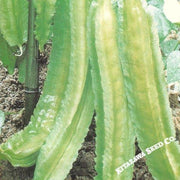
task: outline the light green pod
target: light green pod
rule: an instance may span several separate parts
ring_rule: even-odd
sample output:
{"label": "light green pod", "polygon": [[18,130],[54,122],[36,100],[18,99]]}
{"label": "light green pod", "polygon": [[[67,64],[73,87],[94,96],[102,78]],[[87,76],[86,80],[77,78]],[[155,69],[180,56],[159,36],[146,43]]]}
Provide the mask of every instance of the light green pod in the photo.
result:
{"label": "light green pod", "polygon": [[[119,30],[119,49],[123,54],[120,61],[122,65],[123,77],[126,90],[127,101],[134,99],[133,110],[134,118],[132,119],[135,127],[137,139],[142,150],[146,155],[146,162],[154,179],[160,180],[169,179],[176,180],[180,178],[180,148],[177,141],[175,141],[169,144],[166,144],[165,139],[171,137],[175,137],[175,131],[169,106],[168,98],[161,57],[156,29],[153,23],[152,18],[147,11],[146,2],[139,0],[124,0],[122,5],[123,7],[122,18],[123,16],[122,22],[118,21],[120,29]],[[160,142],[164,145],[150,153],[148,148]]]}
{"label": "light green pod", "polygon": [[[42,146],[47,136],[50,132],[52,127],[54,124],[54,120],[60,109],[60,106],[62,99],[65,95],[65,91],[67,84],[69,76],[69,72],[72,68],[70,65],[70,47],[71,41],[69,29],[70,24],[68,20],[70,16],[59,16],[58,12],[55,19],[55,23],[53,31],[54,35],[53,43],[53,47],[51,53],[50,62],[48,66],[48,71],[44,87],[43,92],[35,109],[34,114],[31,118],[29,125],[23,130],[17,133],[8,139],[7,142],[0,145],[0,159],[6,159],[10,161],[13,166],[19,166],[26,167],[34,165],[38,156],[40,147]],[[62,27],[61,23],[62,18],[64,22]]]}
{"label": "light green pod", "polygon": [[[90,49],[92,54],[91,58],[93,81],[93,86],[96,98],[97,122],[96,169],[98,174],[95,179],[100,180],[107,180],[111,179],[116,180],[132,180],[132,168],[133,164],[129,160],[134,158],[134,137],[137,137],[140,146],[146,158],[149,169],[155,179],[159,180],[170,179],[175,180],[180,178],[180,164],[179,155],[180,153],[178,144],[174,141],[168,144],[164,143],[166,138],[172,137],[176,136],[171,118],[162,63],[158,42],[158,38],[151,17],[145,9],[146,3],[140,0],[124,0],[112,1],[108,0],[104,1],[93,1],[92,7],[97,8],[91,14],[89,19],[91,28],[89,40],[90,44]],[[159,142],[163,143],[162,147],[149,154],[147,148]],[[127,161],[131,165],[128,167],[124,165]]]}
{"label": "light green pod", "polygon": [[87,76],[87,72],[89,61],[87,49],[87,28],[86,24],[87,20],[87,13],[89,5],[89,1],[69,0],[60,0],[57,6],[58,17],[69,17],[69,19],[60,21],[62,27],[65,22],[70,23],[70,27],[65,30],[69,32],[69,37],[71,38],[70,59],[70,68],[69,77],[66,90],[65,95],[61,104],[60,112],[58,114],[56,118],[56,122],[44,145],[42,146],[37,162],[35,171],[34,180],[55,180],[64,179],[71,168],[73,162],[77,156],[78,150],[81,146],[83,139],[87,133],[93,114],[94,108],[93,103],[93,99],[90,71]]}
{"label": "light green pod", "polygon": [[92,85],[90,71],[87,76],[86,82],[80,102],[74,116],[71,121],[68,125],[66,129],[60,129],[61,126],[57,123],[48,137],[45,144],[42,147],[38,159],[36,167],[34,176],[34,180],[56,180],[65,179],[68,173],[72,167],[72,163],[74,162],[77,157],[78,153],[84,138],[88,132],[88,128],[91,122],[94,110],[93,100],[94,100],[92,89]]}
{"label": "light green pod", "polygon": [[123,77],[122,68],[120,62],[120,55],[118,47],[118,42],[117,23],[115,11],[110,1],[100,1],[91,3],[91,9],[89,17],[89,51],[92,68],[93,86],[95,97],[95,107],[97,115],[96,122],[97,126],[96,131],[97,135],[96,142],[96,169],[98,174],[94,179],[100,180],[132,179],[133,167],[129,167],[123,174],[119,175],[117,174],[116,169],[125,162],[134,156],[134,149],[135,133],[131,122],[132,116],[129,112],[130,108],[128,105],[125,92],[125,88],[123,82]]}

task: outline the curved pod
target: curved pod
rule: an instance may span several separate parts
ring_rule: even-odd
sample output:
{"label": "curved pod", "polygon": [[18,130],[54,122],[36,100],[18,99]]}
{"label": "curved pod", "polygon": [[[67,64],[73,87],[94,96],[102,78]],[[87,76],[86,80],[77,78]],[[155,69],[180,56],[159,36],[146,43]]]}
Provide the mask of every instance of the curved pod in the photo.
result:
{"label": "curved pod", "polygon": [[[50,63],[48,66],[48,71],[47,76],[43,90],[43,92],[40,98],[30,122],[28,126],[23,130],[17,133],[8,139],[6,143],[0,145],[0,159],[8,159],[12,165],[17,166],[32,166],[36,161],[40,148],[44,142],[52,127],[54,123],[56,115],[57,115],[60,109],[60,105],[66,88],[69,76],[69,71],[72,69],[70,65],[70,46],[71,42],[70,35],[70,27],[69,16],[67,16],[67,8],[61,11],[57,11],[57,14],[55,18],[55,23],[53,31],[55,37],[53,40],[53,46],[50,59]],[[64,21],[64,24],[62,25],[61,21]],[[60,32],[61,36],[58,36]]]}
{"label": "curved pod", "polygon": [[[71,39],[70,60],[70,69],[68,81],[66,89],[65,94],[62,101],[60,111],[57,116],[55,125],[47,139],[45,143],[42,147],[39,155],[36,167],[34,179],[42,180],[49,179],[58,179],[60,176],[63,180],[70,169],[71,165],[75,159],[77,154],[77,151],[80,147],[83,139],[88,130],[89,125],[92,118],[94,106],[93,107],[93,102],[91,86],[91,81],[89,75],[87,76],[87,71],[89,62],[87,50],[87,28],[86,24],[87,20],[87,13],[89,5],[89,1],[69,0],[61,0],[58,5],[59,9],[58,12],[66,11],[66,16],[69,16],[70,29],[67,30],[71,31],[69,35]],[[85,86],[86,76],[87,78],[87,84]],[[84,128],[78,131],[79,127]],[[65,158],[68,162],[63,162]],[[64,22],[62,21],[62,27]]]}
{"label": "curved pod", "polygon": [[[92,70],[93,82],[94,91],[96,99],[97,122],[96,155],[97,153],[96,164],[96,168],[98,175],[94,178],[99,180],[114,179],[124,179],[126,178],[131,179],[132,177],[133,168],[129,167],[126,172],[120,175],[117,174],[116,169],[125,162],[134,156],[134,148],[133,144],[135,140],[134,137],[134,133],[131,121],[131,114],[128,112],[129,108],[126,99],[125,93],[125,89],[123,85],[123,76],[121,68],[117,37],[117,28],[116,15],[113,6],[110,1],[102,1],[92,2],[92,9],[89,20],[90,32],[89,38]],[[93,10],[94,7],[97,10]]]}

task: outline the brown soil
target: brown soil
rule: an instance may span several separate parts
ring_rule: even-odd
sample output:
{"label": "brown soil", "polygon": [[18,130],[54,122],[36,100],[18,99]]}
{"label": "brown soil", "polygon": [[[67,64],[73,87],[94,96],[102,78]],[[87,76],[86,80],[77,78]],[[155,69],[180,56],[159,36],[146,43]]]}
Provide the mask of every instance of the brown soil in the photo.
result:
{"label": "brown soil", "polygon": [[[0,143],[5,142],[8,137],[9,137],[18,131],[24,128],[23,118],[24,108],[24,85],[18,82],[18,72],[16,69],[13,75],[9,75],[7,71],[1,63],[0,66],[0,110],[4,111],[6,115],[5,123],[2,128],[2,132],[0,136]],[[89,131],[83,143],[78,155],[77,160],[73,163],[73,167],[70,171],[66,179],[67,180],[92,180],[95,175],[97,174],[94,168],[95,162],[94,160],[95,156],[95,122],[94,117],[90,126]],[[0,180],[32,180],[33,177],[34,167],[26,168],[15,167],[11,166],[11,164],[6,161],[0,161]],[[135,163],[133,180],[154,180],[149,172],[144,159],[140,159],[139,161]],[[47,48],[45,53],[40,55],[42,56],[39,58],[40,66],[40,90],[42,90],[43,84],[46,75],[48,60],[47,62],[49,52],[49,48]],[[176,125],[176,128],[180,130],[180,109],[174,107],[173,111],[174,121]],[[140,153],[137,142],[135,143],[136,149],[136,154]]]}

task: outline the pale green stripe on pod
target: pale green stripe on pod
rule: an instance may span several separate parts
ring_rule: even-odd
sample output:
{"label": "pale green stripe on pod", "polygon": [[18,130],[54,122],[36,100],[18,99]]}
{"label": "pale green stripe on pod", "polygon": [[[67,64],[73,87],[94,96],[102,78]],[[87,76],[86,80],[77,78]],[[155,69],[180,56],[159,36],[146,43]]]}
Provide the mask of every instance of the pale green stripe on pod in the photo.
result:
{"label": "pale green stripe on pod", "polygon": [[[97,123],[100,127],[97,127],[97,151],[96,149],[97,157],[101,155],[101,158],[97,158],[96,165],[97,171],[100,171],[95,178],[99,180],[118,179],[132,179],[133,166],[130,167],[125,171],[119,175],[117,174],[116,169],[134,156],[134,146],[133,146],[135,138],[130,116],[128,112],[128,106],[125,94],[125,89],[123,85],[123,76],[120,61],[119,51],[118,47],[117,34],[118,26],[115,11],[110,1],[98,1],[96,14],[94,19],[92,19],[92,32],[93,30],[93,21],[95,21],[95,45],[97,56],[91,57],[92,66],[93,66],[92,74],[95,73],[94,77],[99,76],[94,82],[94,88],[102,88],[102,93],[100,97],[97,97],[96,90],[95,91],[96,97],[96,101],[100,102],[103,109],[100,107],[97,110],[97,116],[99,112],[99,118],[97,118]],[[93,50],[93,42],[91,42],[91,52],[95,54],[95,50]],[[104,146],[104,150],[100,149]],[[102,122],[102,128],[100,125]],[[102,140],[103,142],[99,142]]]}
{"label": "pale green stripe on pod", "polygon": [[64,179],[67,175],[72,166],[73,161],[77,158],[78,153],[78,149],[80,148],[84,138],[88,132],[88,128],[91,122],[93,114],[94,108],[93,104],[94,96],[93,98],[92,84],[90,71],[90,69],[86,79],[86,83],[83,92],[80,103],[79,102],[78,108],[73,118],[71,123],[66,129],[64,133],[59,136],[58,143],[53,145],[58,146],[58,150],[57,154],[54,154],[54,152],[50,158],[52,157],[52,163],[50,167],[48,163],[47,162],[49,161],[44,160],[49,153],[47,152],[51,151],[49,146],[49,142],[52,141],[53,137],[54,137],[54,133],[57,133],[59,129],[55,127],[50,135],[47,140],[45,145],[42,147],[40,155],[38,158],[37,164],[35,172],[34,180],[44,180],[48,179],[55,180]]}
{"label": "pale green stripe on pod", "polygon": [[102,179],[103,169],[103,157],[105,146],[105,142],[104,138],[105,134],[104,129],[104,119],[103,100],[103,92],[101,84],[101,80],[98,63],[97,60],[97,55],[95,45],[95,17],[97,6],[98,5],[96,1],[92,1],[89,12],[88,17],[88,51],[90,62],[92,68],[91,71],[92,78],[93,84],[92,82],[94,96],[95,96],[94,104],[96,112],[95,121],[96,119],[96,157],[95,159],[96,163],[95,168],[98,173],[98,177],[101,177]]}
{"label": "pale green stripe on pod", "polygon": [[[158,122],[158,126],[161,127],[162,136],[162,140],[164,141],[167,138],[171,137],[175,137],[175,129],[172,118],[171,111],[169,107],[169,104],[167,90],[167,83],[165,83],[162,60],[161,61],[161,56],[159,47],[158,36],[152,17],[148,14],[148,22],[151,27],[150,31],[151,31],[150,37],[151,43],[152,55],[154,70],[155,85],[157,92],[158,99],[155,103],[157,102],[158,107],[160,114],[160,116]],[[158,159],[149,157],[149,161],[152,165],[152,167],[149,166],[150,170],[154,173],[154,177],[157,179],[163,179],[168,177],[172,179],[180,179],[180,146],[178,142],[179,141],[175,141],[170,144],[167,144],[167,145],[163,142],[165,144],[163,151],[164,149],[165,156],[164,160],[169,162],[169,163],[171,167],[169,171],[165,171],[167,172],[163,174],[163,178],[161,175],[167,168],[163,167],[164,161],[163,161],[162,160],[161,167],[162,167],[161,172],[156,169],[159,168],[153,165],[154,164],[156,164]],[[154,156],[159,157],[160,153],[159,151],[156,156],[155,154]],[[171,170],[172,174],[170,174],[170,170]]]}
{"label": "pale green stripe on pod", "polygon": [[[123,20],[121,26],[121,35],[119,38],[120,49],[123,53],[121,62],[124,73],[124,80],[126,88],[126,96],[130,99],[135,99],[134,109],[135,119],[134,123],[139,144],[143,151],[147,154],[146,156],[148,166],[153,175],[154,179],[170,179],[174,180],[180,178],[180,163],[179,156],[180,152],[176,141],[167,145],[164,143],[164,139],[175,135],[173,124],[171,118],[163,71],[161,57],[159,47],[157,34],[154,29],[154,25],[152,23],[152,18],[145,11],[140,0],[124,0],[123,7]],[[151,154],[147,153],[146,148],[147,148],[159,142],[163,142],[163,146]]]}
{"label": "pale green stripe on pod", "polygon": [[[88,66],[87,42],[87,25],[86,27],[87,19],[87,13],[89,5],[89,1],[69,0],[59,0],[59,11],[66,11],[66,16],[70,16],[69,23],[70,21],[70,28],[66,30],[69,31],[69,35],[71,39],[71,45],[70,54],[71,52],[70,61],[70,69],[68,81],[65,92],[57,118],[54,127],[41,150],[38,158],[35,175],[34,179],[42,180],[49,179],[57,179],[58,174],[60,173],[62,180],[65,174],[65,169],[61,167],[63,158],[64,160],[63,153],[68,149],[69,149],[68,145],[72,146],[70,139],[67,135],[71,129],[75,121],[78,123],[78,119],[75,117],[79,110],[78,110],[81,105],[81,100],[85,84]],[[62,19],[61,24],[65,23]],[[88,126],[83,129],[87,130]],[[64,156],[68,156],[65,152]],[[69,163],[73,163],[70,160]]]}
{"label": "pale green stripe on pod", "polygon": [[[12,165],[17,166],[31,166],[35,164],[40,147],[41,147],[50,131],[54,123],[54,120],[57,114],[60,109],[60,104],[66,88],[69,75],[70,67],[69,68],[70,60],[70,51],[71,37],[69,36],[70,32],[70,28],[69,16],[67,16],[67,9],[63,9],[62,11],[57,11],[55,19],[53,33],[54,33],[53,46],[50,59],[50,63],[48,66],[48,71],[47,76],[43,90],[43,92],[36,107],[34,111],[34,115],[31,117],[31,121],[27,127],[23,130],[14,135],[8,139],[6,143],[0,145],[0,159],[8,159]],[[64,21],[63,24],[60,22]],[[61,34],[61,36],[58,35]]]}

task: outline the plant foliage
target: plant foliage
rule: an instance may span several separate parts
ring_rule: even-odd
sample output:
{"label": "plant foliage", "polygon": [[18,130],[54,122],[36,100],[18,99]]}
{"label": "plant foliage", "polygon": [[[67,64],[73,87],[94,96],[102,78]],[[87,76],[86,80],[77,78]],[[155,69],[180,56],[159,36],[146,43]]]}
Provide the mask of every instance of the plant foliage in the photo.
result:
{"label": "plant foliage", "polygon": [[26,42],[27,38],[27,32],[28,12],[28,1],[26,0],[0,0],[0,5],[1,3],[0,10],[0,28],[1,32],[3,35],[4,39],[6,39],[10,46],[17,46],[21,47],[24,42]]}
{"label": "plant foliage", "polygon": [[40,49],[42,52],[44,44],[46,43],[49,38],[50,32],[50,28],[52,24],[52,18],[55,12],[55,8],[56,0],[34,0],[34,6],[35,4],[37,14],[36,19],[36,27],[35,31],[36,37],[39,42]]}
{"label": "plant foliage", "polygon": [[[37,10],[36,29],[36,36],[39,41],[41,51],[48,38],[52,17],[55,12],[53,31],[53,44],[47,76],[42,94],[29,124],[25,129],[17,133],[0,146],[0,159],[7,159],[15,166],[31,166],[36,163],[34,180],[57,179],[64,179],[77,155],[78,150],[88,129],[93,113],[94,107],[97,115],[96,120],[96,170],[98,174],[94,179],[101,180],[121,180],[132,179],[133,167],[129,167],[119,174],[115,170],[135,155],[134,143],[136,136],[142,152],[146,152],[147,148],[169,137],[175,137],[175,132],[171,117],[159,45],[158,33],[146,2],[142,0],[119,0],[115,1],[105,0],[91,0],[85,1],[73,0],[45,1],[41,0],[42,1],[33,1]],[[161,148],[146,156],[146,162],[154,178],[158,180],[176,180],[180,178],[180,149],[176,141],[170,144],[166,144]],[[177,48],[177,42],[172,41],[172,48],[167,49],[164,40],[172,27],[161,12],[163,0],[160,5],[152,3],[157,7],[153,7],[155,13],[158,18],[160,43],[164,45],[163,52],[168,59],[167,68],[179,71],[171,64],[176,63],[175,59],[179,60],[179,52],[169,53]],[[6,53],[0,58],[8,56],[12,49],[1,36],[0,48],[7,47]],[[17,34],[12,38],[6,39],[10,45],[21,45],[24,41],[14,41],[21,36]],[[3,1],[3,7],[9,7],[12,12],[17,1]],[[2,32],[5,38],[8,34],[7,25]],[[9,24],[8,18],[3,18],[2,24]],[[169,81],[174,81],[169,70]],[[9,64],[8,60],[3,60],[5,64]],[[156,2],[152,0],[147,2]],[[6,13],[7,9],[2,11]]]}
{"label": "plant foliage", "polygon": [[170,53],[167,60],[167,79],[168,83],[172,83],[178,81],[180,82],[180,51],[174,51]]}
{"label": "plant foliage", "polygon": [[16,61],[16,59],[13,53],[13,48],[11,48],[7,42],[3,37],[1,33],[0,34],[0,59],[3,63],[4,66],[8,68],[9,73],[13,73]]}

